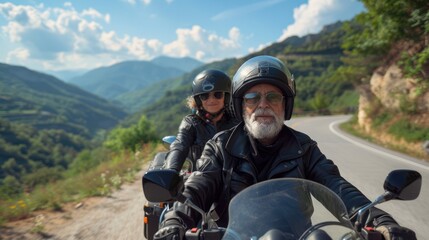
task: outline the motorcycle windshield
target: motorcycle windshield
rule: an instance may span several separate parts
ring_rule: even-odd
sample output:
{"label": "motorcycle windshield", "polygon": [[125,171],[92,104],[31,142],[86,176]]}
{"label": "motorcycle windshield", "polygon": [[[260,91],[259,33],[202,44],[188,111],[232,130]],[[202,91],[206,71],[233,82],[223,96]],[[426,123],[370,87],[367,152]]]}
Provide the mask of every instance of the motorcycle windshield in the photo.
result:
{"label": "motorcycle windshield", "polygon": [[333,224],[323,224],[323,230],[334,239],[341,239],[345,236],[352,235],[352,226],[348,220],[346,208],[341,200],[334,192],[320,184],[308,180],[307,179],[275,179],[262,182],[251,186],[247,188],[234,197],[230,203],[229,210],[229,223],[223,239],[278,239],[299,239],[305,231],[316,224],[316,228],[321,228],[321,222],[329,222]]}

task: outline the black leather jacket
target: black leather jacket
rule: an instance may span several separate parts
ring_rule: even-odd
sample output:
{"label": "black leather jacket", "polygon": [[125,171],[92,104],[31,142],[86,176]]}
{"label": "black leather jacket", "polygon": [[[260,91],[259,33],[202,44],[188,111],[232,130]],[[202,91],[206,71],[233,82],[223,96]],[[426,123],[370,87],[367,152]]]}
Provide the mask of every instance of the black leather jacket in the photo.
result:
{"label": "black leather jacket", "polygon": [[221,119],[221,120],[217,122],[216,126],[203,120],[202,118],[195,114],[191,114],[184,117],[179,127],[178,133],[175,141],[171,144],[169,153],[167,155],[164,168],[171,169],[178,171],[180,170],[187,156],[189,156],[195,165],[197,159],[201,156],[205,143],[220,131],[231,128],[237,124],[236,120],[230,117],[230,115],[226,112]]}
{"label": "black leather jacket", "polygon": [[[203,164],[198,172],[194,172],[185,183],[184,195],[203,210],[207,212],[215,201],[217,205],[216,212],[220,218],[217,225],[226,227],[228,222],[227,209],[230,199],[242,190],[251,185],[264,180],[284,177],[305,178],[323,184],[339,195],[347,207],[349,214],[353,214],[360,207],[370,202],[360,191],[342,177],[339,172],[338,167],[321,152],[315,141],[305,134],[284,126],[280,140],[283,141],[275,156],[270,157],[270,166],[262,171],[258,171],[254,163],[257,154],[255,148],[242,123],[236,127],[218,134],[213,139],[208,141],[201,157]],[[166,219],[173,218],[180,218],[189,228],[200,220],[200,214],[180,205],[166,215]]]}

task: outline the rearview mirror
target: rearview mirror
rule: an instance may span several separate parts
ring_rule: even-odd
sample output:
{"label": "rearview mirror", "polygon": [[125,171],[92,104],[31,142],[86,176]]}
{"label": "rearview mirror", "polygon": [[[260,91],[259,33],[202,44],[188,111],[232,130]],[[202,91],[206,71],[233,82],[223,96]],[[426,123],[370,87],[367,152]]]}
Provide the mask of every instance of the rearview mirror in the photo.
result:
{"label": "rearview mirror", "polygon": [[393,199],[406,200],[412,200],[416,199],[419,195],[421,188],[422,181],[422,177],[420,173],[416,171],[412,170],[395,170],[390,172],[386,179],[384,183],[384,189],[389,192],[393,194],[392,197]]}
{"label": "rearview mirror", "polygon": [[147,172],[143,175],[142,182],[143,191],[145,196],[148,201],[153,202],[165,202],[174,201],[178,198],[181,193],[183,186],[183,179],[176,171],[168,169],[160,169],[158,170],[154,170]]}
{"label": "rearview mirror", "polygon": [[177,136],[166,136],[162,138],[164,148],[168,150],[169,150],[171,144],[175,141],[176,137]]}
{"label": "rearview mirror", "polygon": [[395,170],[390,172],[386,178],[384,184],[384,188],[385,192],[369,204],[361,208],[358,212],[358,221],[356,221],[355,226],[359,232],[364,225],[363,220],[364,213],[369,209],[379,204],[393,199],[404,200],[414,200],[419,196],[421,188],[422,180],[421,174],[419,172],[412,170]]}

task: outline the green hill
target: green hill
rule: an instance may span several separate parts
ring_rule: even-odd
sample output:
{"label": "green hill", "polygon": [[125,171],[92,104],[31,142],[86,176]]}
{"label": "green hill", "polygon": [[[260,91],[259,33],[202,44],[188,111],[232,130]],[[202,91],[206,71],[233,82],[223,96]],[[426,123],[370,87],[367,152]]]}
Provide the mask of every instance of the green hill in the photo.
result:
{"label": "green hill", "polygon": [[163,67],[147,61],[127,61],[118,63],[111,66],[98,68],[90,71],[83,75],[72,79],[69,82],[78,86],[87,91],[97,95],[106,99],[113,99],[117,96],[124,93],[145,87],[159,80],[181,75],[181,74],[185,73],[179,69]]}
{"label": "green hill", "polygon": [[[89,146],[89,141],[79,135],[68,133],[62,130],[37,130],[28,125],[12,123],[0,118],[0,190],[3,185],[9,185],[8,191],[20,191],[20,189],[13,189],[13,185],[20,186],[19,182],[27,181],[28,185],[33,186],[46,180],[45,177],[54,180],[55,176],[59,177],[60,172],[68,167],[78,153],[83,149]],[[40,170],[39,175],[32,174]],[[3,197],[0,193],[0,199]]]}
{"label": "green hill", "polygon": [[140,99],[141,95],[137,92],[149,86],[162,80],[178,77],[185,73],[202,64],[192,58],[180,58],[160,57],[150,61],[125,61],[107,67],[103,67],[92,70],[81,76],[73,78],[69,82],[78,86],[87,91],[109,100],[113,100],[122,104],[124,108],[128,110],[140,107]]}
{"label": "green hill", "polygon": [[93,135],[99,130],[112,128],[122,119],[126,116],[126,113],[116,106],[109,102],[85,91],[77,87],[63,82],[49,75],[43,74],[23,67],[4,64],[0,64],[0,118],[16,123],[21,123],[33,126],[36,129],[59,129],[64,131],[89,137]]}

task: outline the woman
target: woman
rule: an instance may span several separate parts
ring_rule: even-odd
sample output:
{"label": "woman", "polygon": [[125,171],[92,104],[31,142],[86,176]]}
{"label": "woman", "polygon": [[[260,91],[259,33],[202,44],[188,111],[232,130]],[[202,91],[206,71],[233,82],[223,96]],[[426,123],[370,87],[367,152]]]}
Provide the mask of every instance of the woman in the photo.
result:
{"label": "woman", "polygon": [[193,111],[193,114],[185,116],[180,125],[176,139],[171,145],[165,161],[164,168],[180,171],[185,160],[188,155],[191,158],[195,171],[196,161],[200,156],[206,142],[214,136],[217,132],[228,129],[236,125],[237,122],[233,119],[227,110],[230,102],[231,93],[231,79],[223,72],[218,70],[211,69],[200,72],[195,78],[192,85],[192,95],[187,98],[188,107]]}

